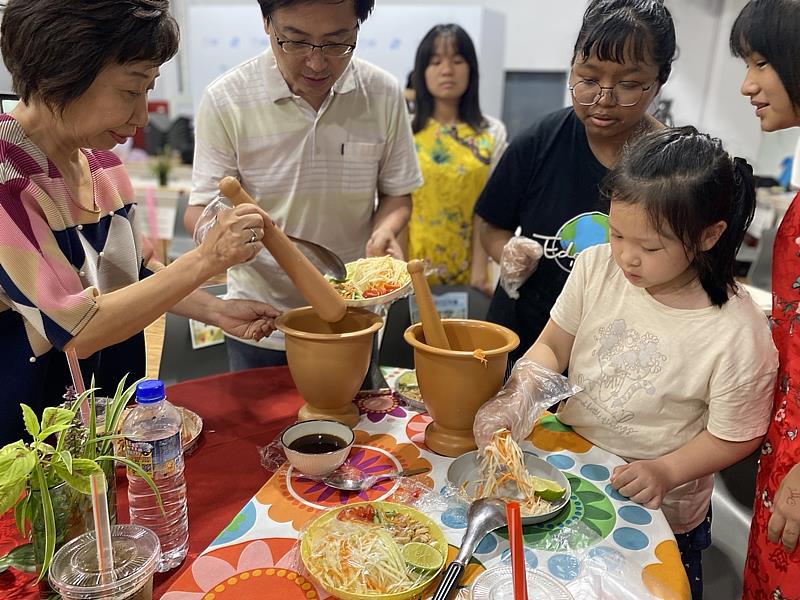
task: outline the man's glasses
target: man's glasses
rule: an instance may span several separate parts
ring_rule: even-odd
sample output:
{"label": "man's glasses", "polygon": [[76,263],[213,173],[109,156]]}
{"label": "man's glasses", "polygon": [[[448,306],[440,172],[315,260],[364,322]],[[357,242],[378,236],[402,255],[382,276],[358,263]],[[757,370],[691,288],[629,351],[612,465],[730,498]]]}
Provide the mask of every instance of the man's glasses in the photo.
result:
{"label": "man's glasses", "polygon": [[[338,58],[346,56],[352,53],[356,47],[356,44],[336,43],[316,44],[279,39],[276,31],[276,42],[281,48],[284,53],[295,56],[310,56],[315,49],[319,49],[324,56],[332,58]],[[357,25],[355,29],[359,29]]]}
{"label": "man's glasses", "polygon": [[582,80],[568,87],[577,103],[583,106],[592,106],[598,103],[602,97],[605,91],[610,91],[614,103],[623,107],[630,107],[638,104],[645,92],[649,90],[653,87],[654,83],[646,86],[639,82],[631,81],[621,81],[612,87],[603,87],[598,82],[590,80]]}

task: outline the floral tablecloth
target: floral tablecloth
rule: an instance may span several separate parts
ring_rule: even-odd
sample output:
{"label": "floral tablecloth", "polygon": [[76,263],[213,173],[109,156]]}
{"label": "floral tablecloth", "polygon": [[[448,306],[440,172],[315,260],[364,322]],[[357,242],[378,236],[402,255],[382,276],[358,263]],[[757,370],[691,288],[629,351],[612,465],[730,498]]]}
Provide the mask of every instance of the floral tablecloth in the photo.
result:
{"label": "floral tablecloth", "polygon": [[[646,509],[617,494],[610,485],[610,472],[623,460],[595,447],[551,415],[541,418],[529,439],[533,452],[564,472],[572,487],[570,506],[550,522],[524,527],[526,564],[556,578],[578,599],[641,599],[686,600],[691,595],[674,538],[661,512]],[[398,482],[385,481],[362,493],[340,491],[300,476],[284,463],[184,574],[171,585],[162,600],[254,600],[260,598],[310,600],[331,598],[321,587],[305,577],[298,563],[296,544],[301,529],[324,509],[360,501],[392,499],[398,491]],[[362,416],[349,462],[370,473],[430,466],[431,472],[414,478],[437,491],[445,488],[446,472],[452,459],[432,453],[424,444],[424,431],[431,418],[404,405],[394,394],[356,398]],[[462,581],[459,597],[468,598],[468,586],[486,568],[509,561],[509,546],[504,528],[488,534],[480,543]],[[441,502],[436,509],[426,508],[426,512],[441,525],[450,545],[450,559],[454,558],[466,527],[466,506],[452,500]],[[386,377],[390,383],[403,371],[391,370]]]}

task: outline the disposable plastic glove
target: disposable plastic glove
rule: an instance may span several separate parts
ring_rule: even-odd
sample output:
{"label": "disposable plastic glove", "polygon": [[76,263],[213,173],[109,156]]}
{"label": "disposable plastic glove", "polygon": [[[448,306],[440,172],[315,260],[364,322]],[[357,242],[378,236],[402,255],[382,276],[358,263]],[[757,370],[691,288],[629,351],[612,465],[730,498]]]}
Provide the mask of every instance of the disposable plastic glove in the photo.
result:
{"label": "disposable plastic glove", "polygon": [[[225,211],[233,209],[227,198],[221,195],[217,195],[204,209],[195,225],[193,236],[194,243],[198,246],[202,243],[209,231],[213,228],[217,221],[218,216]],[[275,272],[281,269],[275,265],[275,262],[269,253],[261,244],[257,244],[255,255],[248,261],[241,263],[256,269],[264,278],[268,280],[275,275]]]}
{"label": "disposable plastic glove", "polygon": [[530,434],[536,421],[543,412],[556,403],[577,393],[582,388],[570,384],[567,378],[529,359],[522,358],[515,365],[508,380],[502,389],[479,409],[476,415],[473,427],[473,433],[479,449],[483,449],[491,440],[494,433],[504,429],[508,430],[515,441],[520,442]]}
{"label": "disposable plastic glove", "polygon": [[535,270],[544,252],[543,248],[539,242],[524,236],[514,236],[503,247],[500,264],[500,284],[511,299],[519,299],[519,289]]}
{"label": "disposable plastic glove", "polygon": [[203,241],[208,232],[215,224],[219,213],[225,210],[229,210],[231,206],[223,196],[218,195],[212,202],[205,206],[204,209],[195,225],[193,236],[194,243],[199,246]]}

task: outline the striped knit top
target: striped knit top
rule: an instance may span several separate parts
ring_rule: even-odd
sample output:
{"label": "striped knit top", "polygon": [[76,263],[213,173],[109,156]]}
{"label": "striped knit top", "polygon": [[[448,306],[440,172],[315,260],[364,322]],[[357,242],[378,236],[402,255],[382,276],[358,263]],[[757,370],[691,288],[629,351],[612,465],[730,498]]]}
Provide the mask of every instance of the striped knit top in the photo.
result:
{"label": "striped knit top", "polygon": [[[30,381],[49,375],[37,366],[37,360],[55,349],[59,350],[84,328],[97,310],[95,296],[133,283],[150,273],[142,256],[142,248],[135,224],[132,186],[118,157],[107,151],[83,150],[90,166],[96,210],[87,210],[77,204],[57,168],[27,136],[17,121],[9,115],[0,115],[0,357],[0,382],[10,377]],[[38,401],[24,385],[15,390],[24,397],[13,398],[14,404]]]}

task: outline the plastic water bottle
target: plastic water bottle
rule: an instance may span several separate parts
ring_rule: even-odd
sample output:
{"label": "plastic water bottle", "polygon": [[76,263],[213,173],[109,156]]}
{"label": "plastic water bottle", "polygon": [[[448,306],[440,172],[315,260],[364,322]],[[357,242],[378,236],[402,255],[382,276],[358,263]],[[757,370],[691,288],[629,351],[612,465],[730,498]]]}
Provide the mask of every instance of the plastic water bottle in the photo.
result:
{"label": "plastic water bottle", "polygon": [[130,522],[150,529],[158,536],[161,546],[161,557],[156,567],[157,572],[167,571],[179,565],[186,556],[188,548],[188,521],[186,488],[181,440],[181,417],[176,408],[165,399],[163,382],[159,380],[146,380],[137,385],[135,407],[126,418],[123,424],[126,457],[137,464],[152,477],[159,491],[165,512],[159,507],[156,496],[145,480],[128,468],[127,473]]}

